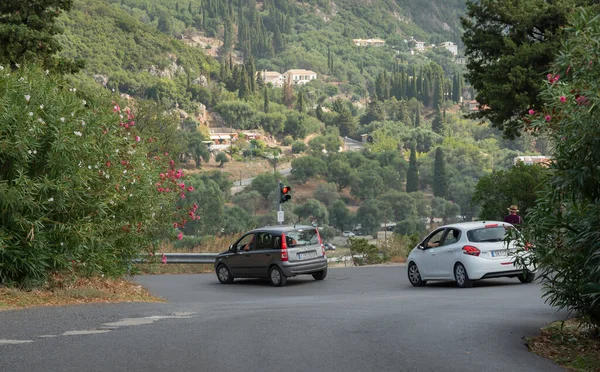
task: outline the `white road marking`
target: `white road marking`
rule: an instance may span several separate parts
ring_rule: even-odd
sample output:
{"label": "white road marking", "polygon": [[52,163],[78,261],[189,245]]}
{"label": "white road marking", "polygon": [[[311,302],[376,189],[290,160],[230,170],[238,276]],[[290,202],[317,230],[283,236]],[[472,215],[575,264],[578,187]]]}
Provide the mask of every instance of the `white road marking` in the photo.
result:
{"label": "white road marking", "polygon": [[67,331],[62,334],[64,336],[84,335],[94,334],[98,334],[110,332],[110,330],[75,330],[73,331]]}
{"label": "white road marking", "polygon": [[19,344],[31,343],[34,341],[32,340],[16,340],[0,339],[0,345],[4,345]]}

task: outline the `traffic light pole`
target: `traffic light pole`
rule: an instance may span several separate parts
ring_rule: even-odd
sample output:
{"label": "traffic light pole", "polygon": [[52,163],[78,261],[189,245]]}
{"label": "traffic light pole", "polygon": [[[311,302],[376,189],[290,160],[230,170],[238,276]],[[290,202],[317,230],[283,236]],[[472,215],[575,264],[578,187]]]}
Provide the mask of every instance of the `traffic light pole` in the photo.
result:
{"label": "traffic light pole", "polygon": [[282,187],[282,184],[280,180],[278,180],[278,194],[277,192],[278,198],[277,197],[278,207],[278,224],[282,226],[283,222],[279,217],[282,211],[282,207],[280,191]]}

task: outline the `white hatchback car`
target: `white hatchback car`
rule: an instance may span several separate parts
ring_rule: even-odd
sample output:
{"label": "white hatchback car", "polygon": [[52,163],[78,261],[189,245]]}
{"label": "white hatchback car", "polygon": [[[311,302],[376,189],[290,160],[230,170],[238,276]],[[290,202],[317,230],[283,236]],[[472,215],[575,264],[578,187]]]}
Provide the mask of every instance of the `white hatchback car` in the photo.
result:
{"label": "white hatchback car", "polygon": [[[514,262],[516,249],[513,241],[507,248],[505,240],[507,228],[515,228],[511,224],[497,221],[478,221],[453,224],[440,227],[431,233],[419,244],[412,250],[408,257],[408,278],[411,284],[415,286],[425,285],[427,281],[442,280],[451,280],[456,281],[458,287],[471,287],[474,280],[502,277],[516,277],[523,283],[531,283],[535,278],[535,269],[529,265],[526,272],[520,267],[516,267]],[[531,255],[529,251],[521,251],[519,255]]]}

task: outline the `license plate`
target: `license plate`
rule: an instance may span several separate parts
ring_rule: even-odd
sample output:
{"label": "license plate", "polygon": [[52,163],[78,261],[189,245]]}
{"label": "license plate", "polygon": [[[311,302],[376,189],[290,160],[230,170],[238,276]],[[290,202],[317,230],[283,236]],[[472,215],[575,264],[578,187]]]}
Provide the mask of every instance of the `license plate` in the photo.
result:
{"label": "license plate", "polygon": [[301,259],[306,259],[313,258],[317,257],[317,255],[316,251],[309,251],[311,252],[306,252],[298,253],[298,258]]}
{"label": "license plate", "polygon": [[507,255],[507,250],[501,250],[499,251],[492,251],[491,254],[492,257],[506,257]]}

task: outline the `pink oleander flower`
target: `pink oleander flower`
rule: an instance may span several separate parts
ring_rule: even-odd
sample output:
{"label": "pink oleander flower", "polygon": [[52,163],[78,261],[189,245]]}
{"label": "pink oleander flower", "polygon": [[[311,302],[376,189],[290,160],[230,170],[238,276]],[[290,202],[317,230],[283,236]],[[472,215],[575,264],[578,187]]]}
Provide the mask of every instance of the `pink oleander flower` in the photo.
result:
{"label": "pink oleander flower", "polygon": [[178,223],[174,223],[173,225],[175,229],[176,228],[178,227]]}
{"label": "pink oleander flower", "polygon": [[186,189],[191,192],[192,191],[194,191],[194,188],[191,186],[190,186]]}
{"label": "pink oleander flower", "polygon": [[179,184],[179,185],[181,189],[185,189],[185,185],[186,184],[183,183]]}
{"label": "pink oleander flower", "polygon": [[561,103],[562,102],[563,103],[567,101],[567,98],[565,96],[561,96],[559,99]]}
{"label": "pink oleander flower", "polygon": [[560,74],[558,74],[554,77],[553,82],[555,82],[559,81],[560,77]]}
{"label": "pink oleander flower", "polygon": [[181,193],[180,195],[181,199],[185,199],[185,194]]}
{"label": "pink oleander flower", "polygon": [[115,105],[113,109],[113,112],[119,112],[121,110],[119,106],[120,105]]}
{"label": "pink oleander flower", "polygon": [[124,126],[127,130],[129,128],[129,124],[125,124]]}
{"label": "pink oleander flower", "polygon": [[546,115],[545,118],[545,119],[547,122],[551,121],[551,116],[550,115]]}
{"label": "pink oleander flower", "polygon": [[161,262],[164,264],[168,263],[167,262],[167,258],[163,253],[162,256]]}
{"label": "pink oleander flower", "polygon": [[547,73],[547,77],[546,75],[548,81],[551,82],[553,82],[553,75],[549,73],[548,75]]}
{"label": "pink oleander flower", "polygon": [[534,115],[535,114],[535,110],[531,109],[528,111],[529,115]]}
{"label": "pink oleander flower", "polygon": [[182,240],[183,236],[184,235],[180,232],[177,237],[179,239],[177,240]]}
{"label": "pink oleander flower", "polygon": [[172,160],[170,161],[170,165],[174,165],[175,162]]}
{"label": "pink oleander flower", "polygon": [[136,142],[140,142],[141,140],[142,139],[138,136],[135,137]]}
{"label": "pink oleander flower", "polygon": [[165,152],[164,155],[167,156],[168,156],[168,152]]}

